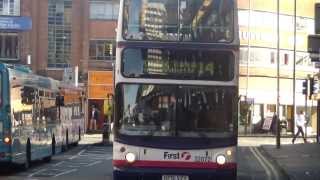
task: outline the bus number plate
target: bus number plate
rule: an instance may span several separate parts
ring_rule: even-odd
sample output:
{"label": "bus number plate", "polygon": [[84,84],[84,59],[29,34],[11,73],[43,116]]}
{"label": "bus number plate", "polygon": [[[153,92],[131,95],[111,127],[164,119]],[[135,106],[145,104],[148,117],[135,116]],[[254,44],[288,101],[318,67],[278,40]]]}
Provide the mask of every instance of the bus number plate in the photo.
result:
{"label": "bus number plate", "polygon": [[163,175],[162,178],[162,180],[189,180],[189,177],[188,176],[176,175]]}

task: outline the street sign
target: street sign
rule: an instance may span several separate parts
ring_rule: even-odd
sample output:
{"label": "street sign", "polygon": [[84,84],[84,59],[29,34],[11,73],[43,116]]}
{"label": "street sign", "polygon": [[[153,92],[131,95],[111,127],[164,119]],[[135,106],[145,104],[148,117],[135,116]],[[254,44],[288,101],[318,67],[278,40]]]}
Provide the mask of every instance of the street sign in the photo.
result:
{"label": "street sign", "polygon": [[24,16],[13,17],[1,16],[0,19],[0,30],[6,30],[23,31],[28,31],[32,29],[32,21],[30,17]]}
{"label": "street sign", "polygon": [[269,131],[271,128],[273,117],[267,116],[269,117],[266,117],[263,124],[262,129],[265,130]]}

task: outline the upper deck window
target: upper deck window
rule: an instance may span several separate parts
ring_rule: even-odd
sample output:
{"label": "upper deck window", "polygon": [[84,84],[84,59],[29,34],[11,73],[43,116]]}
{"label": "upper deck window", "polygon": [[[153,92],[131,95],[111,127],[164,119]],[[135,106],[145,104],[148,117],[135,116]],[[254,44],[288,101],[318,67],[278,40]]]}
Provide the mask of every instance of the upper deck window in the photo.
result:
{"label": "upper deck window", "polygon": [[134,78],[155,78],[166,79],[189,80],[200,80],[223,81],[231,81],[234,77],[234,57],[231,52],[202,51],[198,50],[180,50],[158,49],[143,48],[135,49],[128,48],[123,51],[122,58],[122,71],[124,76]]}
{"label": "upper deck window", "polygon": [[230,42],[233,40],[234,14],[234,2],[231,0],[126,0],[124,4],[123,19],[123,38],[128,40],[165,41],[183,41],[210,42]]}

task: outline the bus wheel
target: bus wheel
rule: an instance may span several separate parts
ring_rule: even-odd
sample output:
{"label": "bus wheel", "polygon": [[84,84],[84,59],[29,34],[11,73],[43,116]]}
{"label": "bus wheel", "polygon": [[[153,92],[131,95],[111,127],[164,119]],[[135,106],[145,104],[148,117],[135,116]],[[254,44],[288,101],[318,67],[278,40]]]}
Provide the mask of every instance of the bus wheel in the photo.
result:
{"label": "bus wheel", "polygon": [[65,144],[62,146],[62,151],[64,152],[68,150],[69,143],[68,136],[68,130],[66,130]]}
{"label": "bus wheel", "polygon": [[69,142],[68,133],[68,129],[66,132],[66,147],[68,150],[69,146]]}
{"label": "bus wheel", "polygon": [[78,131],[79,139],[78,139],[80,142],[81,138],[81,128],[79,126],[79,133]]}
{"label": "bus wheel", "polygon": [[27,140],[26,151],[26,160],[24,164],[24,169],[27,170],[31,165],[31,146],[30,139]]}
{"label": "bus wheel", "polygon": [[52,155],[55,155],[56,151],[56,144],[55,137],[53,134],[52,143]]}

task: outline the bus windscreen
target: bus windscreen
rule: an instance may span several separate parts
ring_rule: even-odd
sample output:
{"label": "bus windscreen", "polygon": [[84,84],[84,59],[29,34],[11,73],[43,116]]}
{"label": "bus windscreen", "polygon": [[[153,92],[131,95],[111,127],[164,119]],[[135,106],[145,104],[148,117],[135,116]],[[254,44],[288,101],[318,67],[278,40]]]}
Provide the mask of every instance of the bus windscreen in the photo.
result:
{"label": "bus windscreen", "polygon": [[188,42],[192,41],[199,42],[230,42],[233,40],[234,20],[234,4],[233,0],[125,0],[123,15],[123,38],[127,40],[138,40],[151,41],[155,40],[160,41],[183,41]]}
{"label": "bus windscreen", "polygon": [[235,63],[233,54],[230,52],[190,50],[180,50],[160,49],[138,48],[137,49],[129,48],[123,51],[122,58],[122,72],[125,77],[134,78],[154,78],[165,79],[188,80],[199,80],[222,81],[231,81],[234,77],[234,69]]}
{"label": "bus windscreen", "polygon": [[144,135],[159,136],[199,137],[209,137],[211,138],[232,136],[235,131],[234,125],[237,115],[236,111],[237,91],[235,87],[218,87],[167,85],[135,84],[121,84],[117,89],[120,94],[118,114],[120,124],[117,125],[120,133],[125,135],[146,136]]}

